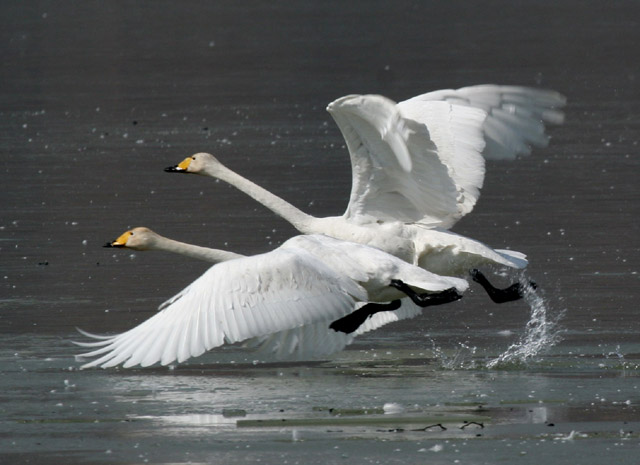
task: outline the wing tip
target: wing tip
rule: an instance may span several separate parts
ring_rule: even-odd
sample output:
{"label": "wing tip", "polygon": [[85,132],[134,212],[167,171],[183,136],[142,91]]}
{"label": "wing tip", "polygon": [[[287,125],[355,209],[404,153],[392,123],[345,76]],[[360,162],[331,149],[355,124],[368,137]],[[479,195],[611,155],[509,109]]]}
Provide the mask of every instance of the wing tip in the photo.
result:
{"label": "wing tip", "polygon": [[527,267],[529,262],[528,261],[525,254],[517,251],[505,249],[496,249],[495,251],[501,255],[504,258],[513,264],[512,266],[517,269],[523,269]]}
{"label": "wing tip", "polygon": [[354,99],[363,96],[360,94],[349,94],[338,98],[331,102],[327,105],[326,109],[330,114],[336,111],[347,102]]}

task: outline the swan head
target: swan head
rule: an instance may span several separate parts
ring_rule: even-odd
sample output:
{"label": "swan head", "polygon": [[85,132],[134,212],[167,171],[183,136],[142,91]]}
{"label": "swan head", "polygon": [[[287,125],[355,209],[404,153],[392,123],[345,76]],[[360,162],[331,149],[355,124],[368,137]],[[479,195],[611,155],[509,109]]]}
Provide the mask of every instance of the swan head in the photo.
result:
{"label": "swan head", "polygon": [[145,227],[137,227],[127,231],[114,240],[105,244],[104,247],[123,248],[128,248],[136,250],[147,250],[151,248],[155,242],[156,238],[158,237],[156,233]]}
{"label": "swan head", "polygon": [[220,162],[212,155],[208,153],[201,152],[186,158],[177,165],[165,168],[166,172],[184,173],[203,174],[206,169],[210,171],[217,166],[221,166]]}

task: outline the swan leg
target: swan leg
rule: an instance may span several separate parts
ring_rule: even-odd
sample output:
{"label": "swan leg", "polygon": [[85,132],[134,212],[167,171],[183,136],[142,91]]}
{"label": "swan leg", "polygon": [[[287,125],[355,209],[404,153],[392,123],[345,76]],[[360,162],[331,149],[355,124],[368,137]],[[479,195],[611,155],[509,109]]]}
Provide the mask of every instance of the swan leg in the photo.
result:
{"label": "swan leg", "polygon": [[397,310],[401,305],[401,300],[395,300],[386,304],[378,303],[369,303],[354,312],[331,323],[329,327],[335,331],[349,334],[355,331],[370,317],[376,313],[384,311],[388,311]]}
{"label": "swan leg", "polygon": [[535,282],[531,281],[527,284],[515,283],[503,289],[498,289],[491,284],[483,273],[476,269],[472,269],[470,272],[472,279],[483,287],[491,299],[496,303],[503,303],[518,300],[522,298],[528,286],[529,287],[536,290],[537,286]]}
{"label": "swan leg", "polygon": [[462,295],[454,288],[447,289],[439,292],[418,294],[414,290],[401,280],[395,279],[391,281],[390,286],[394,287],[404,293],[417,305],[421,307],[433,306],[434,305],[439,305],[456,301],[462,298]]}

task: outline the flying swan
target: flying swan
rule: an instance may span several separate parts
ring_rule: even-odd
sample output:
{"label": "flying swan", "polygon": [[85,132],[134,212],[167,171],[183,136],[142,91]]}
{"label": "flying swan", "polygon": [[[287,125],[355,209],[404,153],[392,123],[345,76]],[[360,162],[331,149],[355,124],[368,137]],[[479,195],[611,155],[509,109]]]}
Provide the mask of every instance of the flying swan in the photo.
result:
{"label": "flying swan", "polygon": [[[420,306],[404,304],[399,310],[396,301],[391,304],[378,306],[367,304],[356,304],[357,309],[354,313],[334,322],[321,321],[317,323],[301,326],[245,341],[242,345],[253,349],[252,355],[260,359],[282,361],[287,360],[307,360],[330,355],[344,349],[357,336],[379,328],[389,323],[417,316],[421,311]],[[103,247],[114,248],[125,248],[141,251],[164,251],[212,263],[217,263],[243,257],[242,255],[222,250],[198,246],[170,239],[160,235],[146,227],[137,227],[125,232],[115,240],[107,242]],[[79,332],[90,337],[95,336],[83,331]]]}
{"label": "flying swan", "polygon": [[513,159],[518,155],[531,153],[531,146],[544,147],[549,139],[545,132],[545,123],[562,124],[565,98],[556,92],[511,86],[482,85],[453,90],[443,90],[420,95],[398,104],[380,95],[349,95],[332,102],[327,108],[342,132],[351,157],[352,173],[352,191],[346,211],[342,216],[319,218],[308,215],[286,201],[227,168],[211,154],[198,153],[164,171],[206,175],[225,181],[244,192],[289,222],[302,234],[319,234],[376,247],[405,261],[437,274],[463,276],[470,270],[473,280],[480,283],[496,303],[522,298],[522,284],[516,283],[501,292],[495,289],[476,268],[490,263],[522,270],[528,263],[524,254],[509,250],[495,250],[480,242],[447,230],[475,207],[484,179],[486,159]]}
{"label": "flying swan", "polygon": [[[463,279],[436,275],[374,248],[319,235],[302,235],[293,237],[271,252],[245,257],[225,251],[208,250],[210,260],[219,261],[190,285],[160,306],[159,312],[131,330],[112,336],[92,336],[96,342],[79,342],[75,344],[93,349],[79,356],[83,358],[98,357],[80,367],[149,366],[159,362],[163,365],[184,361],[221,345],[259,338],[306,325],[339,323],[348,326],[356,319],[356,329],[370,317],[393,306],[392,302],[407,296],[421,307],[458,300],[469,284]],[[194,247],[167,240],[155,245],[163,250],[196,252]],[[129,231],[119,238],[127,247],[134,248],[137,230]],[[355,311],[359,302],[366,304]]]}

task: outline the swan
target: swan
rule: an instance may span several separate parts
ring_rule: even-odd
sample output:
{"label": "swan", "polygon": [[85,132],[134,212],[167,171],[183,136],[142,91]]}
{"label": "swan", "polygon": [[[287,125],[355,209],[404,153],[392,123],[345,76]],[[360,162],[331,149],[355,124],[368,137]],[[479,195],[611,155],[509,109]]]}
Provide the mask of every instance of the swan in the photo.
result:
{"label": "swan", "polygon": [[[210,248],[189,244],[171,239],[157,233],[146,227],[136,227],[121,234],[117,239],[107,242],[103,247],[110,248],[126,248],[141,251],[159,250],[197,259],[211,263],[215,263],[244,257],[244,255],[224,250]],[[390,322],[402,319],[415,317],[420,311],[420,306],[405,305],[402,312],[393,312],[399,304],[395,303],[378,307],[370,305],[367,309],[379,309],[374,313],[367,313],[361,309],[356,313],[361,318],[352,317],[348,320],[342,319],[342,321],[350,321],[348,327],[333,323],[331,327],[335,330],[328,334],[336,332],[363,334]],[[295,339],[292,334],[296,334],[303,330],[309,332],[304,326],[293,332],[288,331],[286,336],[282,334],[275,335],[270,339]],[[315,348],[305,349],[298,343],[299,355],[307,354],[318,352]],[[329,327],[324,322],[311,332],[314,334],[326,332]],[[340,349],[332,349],[326,354],[335,352]],[[294,336],[301,341],[304,337]],[[336,347],[343,342],[336,342]],[[296,344],[288,344],[292,347]],[[487,287],[491,285],[487,282]]]}
{"label": "swan", "polygon": [[[407,296],[419,306],[426,306],[457,300],[469,284],[463,279],[436,275],[374,248],[321,235],[301,235],[293,237],[274,250],[263,254],[245,257],[223,251],[208,251],[210,259],[218,262],[182,291],[161,305],[158,313],[134,328],[115,336],[98,336],[82,332],[98,341],[75,343],[93,349],[78,356],[83,358],[98,357],[80,367],[149,366],[159,362],[163,365],[187,360],[215,347],[272,335],[286,330],[320,323],[330,325],[358,312],[365,313],[364,320],[386,309],[399,299]],[[156,234],[154,247],[175,252],[196,251],[193,246],[163,239]],[[130,230],[117,240],[119,246],[142,250],[150,243],[136,243],[140,230]],[[353,311],[357,303],[366,303],[357,312]],[[369,305],[380,305],[363,311]]]}
{"label": "swan", "polygon": [[[254,349],[253,355],[259,358],[282,361],[287,360],[306,360],[330,355],[342,350],[353,341],[355,337],[377,329],[389,323],[416,317],[421,311],[421,306],[406,302],[406,297],[400,309],[397,302],[379,306],[358,304],[354,312],[330,324],[325,321],[298,327],[255,338],[244,342],[243,346]],[[193,245],[173,240],[160,235],[146,227],[137,227],[127,231],[114,240],[106,243],[103,247],[114,248],[127,248],[139,251],[157,250],[174,253],[213,263],[244,257],[232,252]],[[94,338],[98,336],[79,330],[83,335]]]}
{"label": "swan", "polygon": [[[470,270],[472,279],[488,290],[494,289],[476,268],[488,264],[523,269],[528,263],[524,254],[509,250],[495,250],[480,242],[451,232],[449,228],[473,209],[484,181],[485,159],[511,159],[531,152],[531,146],[545,146],[548,142],[544,123],[559,124],[563,122],[563,113],[559,110],[565,103],[565,98],[557,92],[511,86],[480,85],[454,90],[435,91],[398,103],[379,95],[349,95],[335,100],[327,108],[343,134],[351,157],[352,189],[347,209],[342,216],[319,218],[308,215],[288,202],[227,168],[210,153],[198,153],[164,170],[170,172],[201,174],[223,180],[244,192],[283,218],[304,234],[319,234],[372,246],[437,274],[462,276]],[[523,287],[517,283],[500,292],[489,292],[490,297],[498,303],[522,298]]]}

